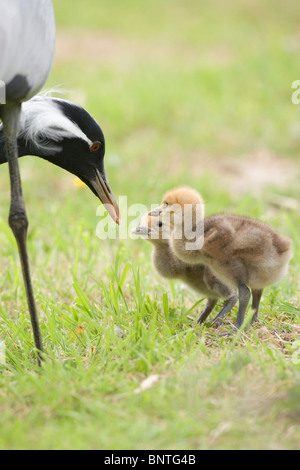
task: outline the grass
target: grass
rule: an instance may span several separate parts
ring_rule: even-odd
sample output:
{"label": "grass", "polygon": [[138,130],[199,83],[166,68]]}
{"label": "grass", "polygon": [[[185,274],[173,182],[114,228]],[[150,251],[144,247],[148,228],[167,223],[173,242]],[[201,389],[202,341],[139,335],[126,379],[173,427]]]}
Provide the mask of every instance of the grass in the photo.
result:
{"label": "grass", "polygon": [[[195,320],[205,301],[180,284],[161,280],[151,268],[151,247],[145,241],[128,239],[100,240],[96,235],[98,202],[88,189],[76,186],[72,176],[31,156],[20,161],[26,202],[30,221],[29,250],[46,356],[42,370],[37,368],[15,241],[7,225],[9,194],[8,173],[3,166],[1,173],[0,234],[0,338],[5,344],[6,362],[0,366],[0,449],[300,449],[300,368],[298,356],[300,334],[299,305],[299,211],[272,205],[272,195],[286,196],[299,201],[299,186],[293,178],[299,173],[299,108],[291,103],[291,83],[298,78],[299,34],[298,30],[300,7],[293,1],[282,2],[237,0],[224,3],[216,0],[200,6],[196,0],[144,1],[142,9],[136,0],[118,3],[104,0],[87,0],[84,5],[77,0],[54,0],[58,29],[58,55],[48,83],[49,87],[59,84],[70,90],[69,98],[82,103],[102,125],[107,141],[106,170],[116,196],[127,195],[128,207],[138,202],[147,206],[159,202],[164,191],[176,185],[188,183],[201,191],[207,203],[207,213],[226,211],[245,214],[264,220],[293,239],[294,253],[288,277],[278,285],[265,290],[260,311],[261,323],[232,339],[222,338],[209,326],[195,328]],[[275,177],[261,185],[261,176],[272,172],[283,161],[283,168],[290,169],[287,182]],[[150,389],[139,393],[140,383],[153,374],[159,377]],[[220,330],[225,330],[236,317],[236,307]],[[254,165],[261,169],[256,182],[249,179]],[[243,192],[234,190],[238,178],[243,182]]]}

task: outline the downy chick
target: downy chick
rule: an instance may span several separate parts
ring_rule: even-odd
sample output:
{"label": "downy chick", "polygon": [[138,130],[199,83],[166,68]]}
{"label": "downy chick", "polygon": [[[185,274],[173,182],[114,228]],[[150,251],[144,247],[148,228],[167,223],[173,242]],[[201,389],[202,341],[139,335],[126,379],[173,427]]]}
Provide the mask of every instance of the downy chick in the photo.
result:
{"label": "downy chick", "polygon": [[209,268],[199,264],[188,264],[176,257],[169,245],[171,238],[172,230],[171,226],[154,217],[145,214],[142,218],[140,226],[136,227],[132,232],[141,236],[151,242],[154,247],[152,254],[152,263],[157,272],[163,277],[169,279],[179,279],[194,290],[199,293],[203,294],[208,300],[204,310],[198,319],[197,323],[203,323],[214,308],[219,298],[227,298],[226,302],[220,313],[214,318],[213,323],[217,326],[221,324],[224,317],[230,311],[237,301],[238,297],[237,292],[221,283],[213,274]]}
{"label": "downy chick", "polygon": [[201,263],[210,268],[215,276],[226,285],[233,289],[238,289],[239,307],[235,327],[240,328],[244,320],[247,307],[252,293],[254,314],[251,322],[258,318],[259,304],[264,288],[280,281],[287,274],[288,263],[292,256],[291,245],[291,240],[277,232],[272,228],[261,221],[237,215],[223,214],[214,215],[204,218],[204,203],[199,193],[190,188],[182,187],[170,191],[164,196],[161,206],[154,210],[149,214],[163,218],[167,217],[174,226],[171,247],[177,257],[188,264]]}

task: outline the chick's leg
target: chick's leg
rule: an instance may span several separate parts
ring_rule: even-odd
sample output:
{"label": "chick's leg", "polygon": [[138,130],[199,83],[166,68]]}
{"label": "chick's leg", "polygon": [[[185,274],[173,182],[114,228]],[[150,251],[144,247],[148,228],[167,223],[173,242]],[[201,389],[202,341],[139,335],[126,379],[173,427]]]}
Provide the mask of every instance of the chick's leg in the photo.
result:
{"label": "chick's leg", "polygon": [[256,321],[258,321],[258,313],[260,301],[262,296],[263,290],[252,290],[252,307],[250,307],[254,310],[254,314],[251,321],[251,324]]}
{"label": "chick's leg", "polygon": [[245,317],[246,310],[250,299],[251,294],[249,289],[245,284],[241,284],[238,286],[239,300],[239,307],[236,321],[235,326],[238,330],[242,325]]}
{"label": "chick's leg", "polygon": [[234,294],[227,299],[225,304],[221,311],[220,312],[212,321],[213,325],[216,326],[220,326],[223,322],[223,320],[229,311],[233,308],[236,303],[238,299],[238,294],[236,291]]}
{"label": "chick's leg", "polygon": [[202,324],[207,318],[215,306],[217,302],[217,299],[213,299],[209,298],[207,301],[207,303],[204,310],[199,317],[197,321],[197,323]]}

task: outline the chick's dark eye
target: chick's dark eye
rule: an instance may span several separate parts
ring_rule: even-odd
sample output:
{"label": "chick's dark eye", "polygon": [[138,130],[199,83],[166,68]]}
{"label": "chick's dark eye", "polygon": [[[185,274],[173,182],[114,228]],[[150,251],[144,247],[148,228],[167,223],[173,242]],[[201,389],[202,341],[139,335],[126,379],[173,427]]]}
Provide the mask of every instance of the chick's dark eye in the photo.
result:
{"label": "chick's dark eye", "polygon": [[160,220],[157,224],[158,227],[162,227],[163,225],[163,224]]}
{"label": "chick's dark eye", "polygon": [[169,204],[166,200],[165,205],[166,206],[170,205]]}
{"label": "chick's dark eye", "polygon": [[99,151],[99,150],[101,146],[101,142],[94,142],[91,146],[90,148],[91,152],[95,153],[95,152]]}

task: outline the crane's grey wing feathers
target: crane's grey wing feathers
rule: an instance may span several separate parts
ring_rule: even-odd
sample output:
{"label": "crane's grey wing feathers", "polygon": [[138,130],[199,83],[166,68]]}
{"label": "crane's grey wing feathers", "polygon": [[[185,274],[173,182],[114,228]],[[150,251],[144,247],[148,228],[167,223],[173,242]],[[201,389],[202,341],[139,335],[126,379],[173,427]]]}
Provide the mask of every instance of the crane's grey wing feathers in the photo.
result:
{"label": "crane's grey wing feathers", "polygon": [[55,23],[52,0],[0,0],[0,42],[1,46],[0,67],[0,78],[6,85],[6,97],[7,101],[21,101],[29,99],[37,93],[43,86],[47,78],[51,68],[53,60],[55,45]]}

